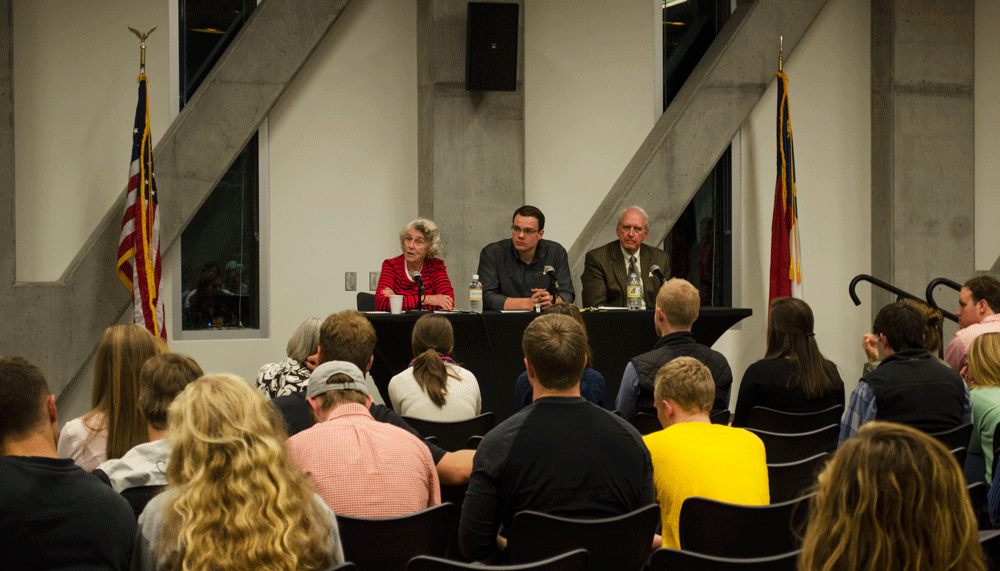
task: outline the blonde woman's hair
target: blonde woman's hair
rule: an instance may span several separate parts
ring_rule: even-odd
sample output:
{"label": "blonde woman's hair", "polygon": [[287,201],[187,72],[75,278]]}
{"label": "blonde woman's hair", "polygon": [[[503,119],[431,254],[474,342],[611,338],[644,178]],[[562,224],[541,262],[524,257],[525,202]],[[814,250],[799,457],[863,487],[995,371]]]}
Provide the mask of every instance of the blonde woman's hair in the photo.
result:
{"label": "blonde woman's hair", "polygon": [[440,251],[441,244],[440,233],[437,226],[433,221],[426,219],[419,218],[412,220],[399,234],[401,248],[405,248],[404,242],[407,232],[411,229],[415,229],[423,234],[427,245],[426,258],[433,258],[437,256]]}
{"label": "blonde woman's hair", "polygon": [[168,489],[177,496],[165,506],[166,523],[162,541],[156,546],[157,558],[166,557],[167,569],[190,571],[232,569],[276,569],[283,570],[328,568],[333,550],[329,540],[332,525],[318,503],[306,478],[289,460],[285,443],[286,438],[276,411],[261,394],[240,378],[230,375],[208,375],[195,380],[175,399],[169,410],[168,420],[172,453],[167,469]]}
{"label": "blonde woman's hair", "polygon": [[989,333],[978,336],[974,339],[968,352],[967,359],[969,371],[969,382],[972,387],[991,387],[1000,386],[1000,333]]}
{"label": "blonde woman's hair", "polygon": [[461,382],[459,375],[441,361],[441,355],[447,356],[454,344],[454,335],[452,326],[444,316],[437,314],[426,314],[418,319],[414,326],[411,338],[411,346],[414,357],[413,364],[413,375],[419,386],[436,406],[441,408],[446,402],[448,378],[453,378]]}
{"label": "blonde woman's hair", "polygon": [[937,440],[913,428],[899,424],[874,421],[862,426],[855,437],[846,440],[819,476],[798,567],[799,571],[946,571],[985,571],[984,556],[978,537],[977,521],[972,509],[961,469],[952,454]]}
{"label": "blonde woman's hair", "polygon": [[658,409],[662,401],[669,398],[675,401],[680,408],[688,412],[695,413],[699,412],[706,413],[711,411],[715,396],[715,383],[710,371],[703,363],[691,357],[684,356],[675,358],[662,366],[656,374],[654,389],[654,396]]}
{"label": "blonde woman's hair", "polygon": [[119,324],[106,329],[96,349],[92,398],[92,410],[83,417],[84,424],[91,430],[88,441],[102,429],[107,428],[107,459],[119,458],[135,446],[148,441],[147,426],[138,406],[140,372],[146,360],[165,351],[167,347],[144,328],[135,324]]}

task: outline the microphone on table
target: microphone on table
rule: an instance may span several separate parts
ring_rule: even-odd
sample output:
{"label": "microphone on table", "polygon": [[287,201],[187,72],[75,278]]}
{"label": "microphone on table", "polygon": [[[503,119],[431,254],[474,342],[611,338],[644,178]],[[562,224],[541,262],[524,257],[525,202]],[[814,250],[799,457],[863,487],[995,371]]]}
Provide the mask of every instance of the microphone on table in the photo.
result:
{"label": "microphone on table", "polygon": [[546,289],[553,299],[554,303],[555,298],[558,294],[559,286],[554,267],[548,265],[544,267],[544,273],[549,279],[549,287]]}
{"label": "microphone on table", "polygon": [[661,270],[661,268],[657,265],[653,265],[650,270],[652,274],[659,278],[660,283],[661,287],[666,280],[664,275]]}
{"label": "microphone on table", "polygon": [[415,272],[412,276],[413,281],[414,281],[418,288],[418,309],[422,309],[422,299],[425,295],[425,288],[420,272]]}

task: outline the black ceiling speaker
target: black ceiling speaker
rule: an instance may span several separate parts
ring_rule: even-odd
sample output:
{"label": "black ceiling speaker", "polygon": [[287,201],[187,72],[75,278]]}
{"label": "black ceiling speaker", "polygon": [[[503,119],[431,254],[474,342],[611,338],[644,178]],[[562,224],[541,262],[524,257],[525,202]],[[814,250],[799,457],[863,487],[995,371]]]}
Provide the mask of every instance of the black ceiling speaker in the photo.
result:
{"label": "black ceiling speaker", "polygon": [[516,91],[519,11],[519,5],[515,3],[477,2],[469,2],[467,16],[466,89],[476,91]]}

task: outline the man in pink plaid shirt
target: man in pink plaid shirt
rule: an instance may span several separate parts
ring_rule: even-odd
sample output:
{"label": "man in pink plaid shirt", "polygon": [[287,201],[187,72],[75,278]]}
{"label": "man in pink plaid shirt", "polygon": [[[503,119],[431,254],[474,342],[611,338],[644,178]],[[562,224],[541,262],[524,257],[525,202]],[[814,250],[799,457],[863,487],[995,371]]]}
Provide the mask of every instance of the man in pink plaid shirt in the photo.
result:
{"label": "man in pink plaid shirt", "polygon": [[422,441],[405,430],[389,424],[376,421],[368,410],[371,400],[363,375],[356,365],[345,361],[328,361],[316,368],[310,378],[306,394],[307,400],[317,420],[317,424],[289,438],[288,443],[291,458],[310,480],[316,491],[334,512],[358,517],[387,517],[409,514],[440,503],[440,489],[437,471],[429,450]]}

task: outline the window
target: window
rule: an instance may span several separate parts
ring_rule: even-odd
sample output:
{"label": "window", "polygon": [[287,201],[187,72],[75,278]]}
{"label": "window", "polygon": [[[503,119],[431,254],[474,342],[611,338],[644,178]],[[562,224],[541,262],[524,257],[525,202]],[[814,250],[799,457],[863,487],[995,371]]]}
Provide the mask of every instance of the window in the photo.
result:
{"label": "window", "polygon": [[[180,328],[175,327],[175,339],[219,338],[215,331],[237,331],[221,337],[247,336],[240,331],[251,331],[255,337],[261,333],[262,269],[260,261],[261,215],[260,169],[262,152],[266,150],[266,137],[262,143],[263,128],[250,141],[211,193],[182,233],[178,274],[180,295],[178,299]],[[255,0],[178,0],[179,32],[179,107],[183,108],[249,17],[256,4]],[[192,331],[213,331],[209,337],[184,333]]]}
{"label": "window", "polygon": [[[732,174],[733,152],[727,149],[664,240],[663,247],[670,255],[671,275],[689,280],[701,292],[701,305],[732,307]],[[677,94],[732,12],[729,0],[663,0],[664,110]]]}

